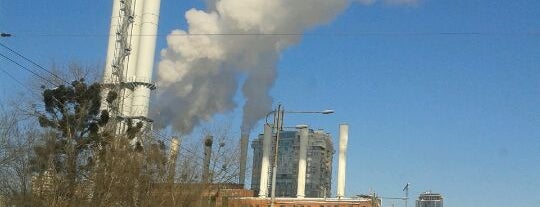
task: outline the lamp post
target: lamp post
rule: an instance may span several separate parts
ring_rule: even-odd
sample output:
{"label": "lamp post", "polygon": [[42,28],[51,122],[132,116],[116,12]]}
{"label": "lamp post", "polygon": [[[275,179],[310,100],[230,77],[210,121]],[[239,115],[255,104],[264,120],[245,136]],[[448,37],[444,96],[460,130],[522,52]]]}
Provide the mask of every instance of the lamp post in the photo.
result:
{"label": "lamp post", "polygon": [[4,32],[0,33],[0,37],[12,37],[12,34],[8,33],[2,33]]}
{"label": "lamp post", "polygon": [[276,110],[269,112],[266,116],[266,125],[270,125],[268,122],[268,118],[272,113],[274,118],[273,122],[272,133],[276,134],[274,149],[274,154],[273,158],[274,158],[272,166],[272,173],[271,194],[271,207],[274,207],[275,199],[276,182],[277,170],[277,165],[278,151],[280,131],[283,129],[283,118],[285,113],[311,114],[331,114],[335,112],[329,109],[321,111],[285,111],[280,103]]}

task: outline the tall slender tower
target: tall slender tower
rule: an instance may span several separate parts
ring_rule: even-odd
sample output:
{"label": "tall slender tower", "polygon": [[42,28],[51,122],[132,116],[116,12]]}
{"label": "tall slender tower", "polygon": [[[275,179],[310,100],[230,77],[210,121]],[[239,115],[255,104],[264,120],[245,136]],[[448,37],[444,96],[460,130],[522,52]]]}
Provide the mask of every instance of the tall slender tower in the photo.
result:
{"label": "tall slender tower", "polygon": [[121,134],[125,132],[129,121],[133,123],[141,122],[145,128],[150,127],[152,121],[148,116],[148,107],[150,99],[150,91],[156,88],[152,81],[152,75],[157,34],[157,28],[159,17],[160,0],[113,0],[113,7],[110,28],[106,62],[103,78],[103,96],[102,109],[108,109],[113,120],[119,120],[115,126],[117,134]]}
{"label": "tall slender tower", "polygon": [[243,133],[241,134],[240,145],[240,161],[239,180],[239,184],[244,185],[245,181],[246,172],[247,156],[247,151],[249,139],[249,134],[247,133]]}

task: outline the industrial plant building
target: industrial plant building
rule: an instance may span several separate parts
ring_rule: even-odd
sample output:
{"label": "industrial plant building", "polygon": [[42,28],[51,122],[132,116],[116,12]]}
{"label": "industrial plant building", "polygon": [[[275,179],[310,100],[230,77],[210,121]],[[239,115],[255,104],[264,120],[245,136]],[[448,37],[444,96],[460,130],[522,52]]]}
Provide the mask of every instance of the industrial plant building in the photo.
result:
{"label": "industrial plant building", "polygon": [[437,193],[432,193],[430,190],[419,195],[418,199],[416,201],[416,207],[443,207],[443,198],[441,194]]}
{"label": "industrial plant building", "polygon": [[[309,129],[308,134],[307,156],[306,160],[305,197],[319,198],[330,197],[331,188],[332,166],[332,157],[334,152],[331,135],[322,130],[315,130]],[[300,130],[295,131],[284,131],[280,132],[278,155],[275,196],[279,197],[297,197],[297,193],[300,146]],[[255,194],[259,194],[260,181],[261,177],[261,165],[263,157],[263,133],[258,138],[252,141],[253,155],[253,169],[251,183],[251,189],[255,191]],[[276,146],[273,142],[271,146]],[[270,179],[269,183],[271,183],[271,175]]]}
{"label": "industrial plant building", "polygon": [[[361,198],[347,199],[325,198],[304,198],[300,199],[296,198],[277,198],[274,202],[274,207],[341,207],[380,207],[381,203],[380,199]],[[227,201],[228,207],[265,207],[270,206],[271,199],[265,198],[267,199],[262,198],[250,197],[237,197],[235,198],[229,198]]]}

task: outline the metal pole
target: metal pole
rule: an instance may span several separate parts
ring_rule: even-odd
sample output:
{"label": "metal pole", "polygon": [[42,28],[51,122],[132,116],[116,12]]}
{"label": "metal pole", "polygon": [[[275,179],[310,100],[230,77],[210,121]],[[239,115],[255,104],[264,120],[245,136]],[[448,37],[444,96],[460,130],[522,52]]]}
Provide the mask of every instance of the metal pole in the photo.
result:
{"label": "metal pole", "polygon": [[407,207],[408,206],[409,192],[408,186],[407,185],[406,194],[406,196],[405,200],[406,198],[405,207]]}
{"label": "metal pole", "polygon": [[272,172],[272,176],[271,195],[271,207],[274,207],[275,202],[275,198],[277,167],[278,150],[279,142],[279,138],[282,124],[283,120],[283,110],[281,104],[279,105],[275,115],[274,113],[274,130],[276,135],[274,151],[274,156]]}
{"label": "metal pole", "polygon": [[405,199],[404,197],[405,203],[405,207],[409,206],[408,205],[409,193],[409,187],[410,183],[407,183],[404,188],[403,190],[405,191]]}

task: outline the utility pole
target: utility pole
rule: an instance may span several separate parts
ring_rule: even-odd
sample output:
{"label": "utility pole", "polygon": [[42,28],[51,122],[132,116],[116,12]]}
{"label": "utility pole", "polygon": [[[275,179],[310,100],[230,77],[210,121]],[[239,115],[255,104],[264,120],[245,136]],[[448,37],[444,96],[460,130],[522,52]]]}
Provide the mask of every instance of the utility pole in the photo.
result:
{"label": "utility pole", "polygon": [[271,207],[275,207],[275,196],[277,171],[278,151],[280,131],[282,130],[282,122],[284,113],[281,104],[279,104],[278,107],[276,114],[274,117],[274,122],[273,133],[275,133],[275,139],[273,163],[272,174],[271,195]]}

